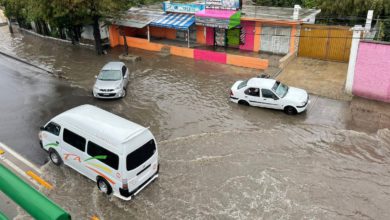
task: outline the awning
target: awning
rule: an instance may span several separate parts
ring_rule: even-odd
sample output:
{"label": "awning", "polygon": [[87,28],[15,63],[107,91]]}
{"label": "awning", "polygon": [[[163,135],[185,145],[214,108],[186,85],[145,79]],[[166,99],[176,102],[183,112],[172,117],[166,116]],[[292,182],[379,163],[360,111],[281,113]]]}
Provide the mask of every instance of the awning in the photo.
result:
{"label": "awning", "polygon": [[159,19],[157,19],[150,23],[151,26],[155,26],[160,27],[169,28],[173,29],[186,30],[195,23],[195,16],[190,14],[180,14],[170,13],[166,15]]}
{"label": "awning", "polygon": [[137,8],[132,8],[127,11],[126,15],[120,17],[120,18],[113,21],[113,24],[121,26],[123,26],[135,28],[143,28],[148,25],[154,20],[159,19],[164,16],[164,12],[160,10],[148,10]]}
{"label": "awning", "polygon": [[239,25],[240,25],[240,21],[241,13],[240,11],[228,10],[205,9],[205,10],[198,12],[195,14],[196,18],[196,25],[198,25],[210,27],[214,27],[226,29],[230,29]]}

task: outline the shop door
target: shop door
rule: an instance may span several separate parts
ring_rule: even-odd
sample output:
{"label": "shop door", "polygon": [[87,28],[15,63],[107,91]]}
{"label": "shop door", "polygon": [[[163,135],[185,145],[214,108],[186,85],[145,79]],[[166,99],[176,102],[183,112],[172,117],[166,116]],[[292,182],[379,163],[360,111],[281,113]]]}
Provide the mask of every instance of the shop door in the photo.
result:
{"label": "shop door", "polygon": [[263,26],[262,29],[261,37],[260,39],[261,51],[273,53],[278,54],[287,54],[289,51],[290,45],[291,31],[291,27],[285,27],[267,26]]}
{"label": "shop door", "polygon": [[215,31],[215,42],[216,46],[224,46],[222,47],[226,46],[226,33],[225,29],[216,28]]}
{"label": "shop door", "polygon": [[227,43],[229,47],[239,47],[240,43],[240,29],[229,29],[231,30],[227,30]]}

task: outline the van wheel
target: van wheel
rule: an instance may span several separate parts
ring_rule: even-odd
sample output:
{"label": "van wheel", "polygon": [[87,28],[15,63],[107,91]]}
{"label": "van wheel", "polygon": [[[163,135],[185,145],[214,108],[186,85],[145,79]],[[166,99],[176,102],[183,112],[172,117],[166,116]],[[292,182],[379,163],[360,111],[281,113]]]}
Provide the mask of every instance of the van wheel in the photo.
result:
{"label": "van wheel", "polygon": [[57,152],[57,151],[51,148],[49,150],[49,155],[50,159],[53,163],[54,164],[58,166],[60,166],[63,162],[60,156]]}
{"label": "van wheel", "polygon": [[97,185],[100,191],[108,195],[110,195],[112,193],[112,189],[109,183],[104,178],[100,177],[98,177],[97,181]]}
{"label": "van wheel", "polygon": [[288,106],[284,108],[284,112],[289,115],[293,115],[297,114],[297,110],[293,107],[292,106]]}
{"label": "van wheel", "polygon": [[239,100],[238,103],[238,104],[242,105],[249,106],[249,103],[247,101],[243,100]]}

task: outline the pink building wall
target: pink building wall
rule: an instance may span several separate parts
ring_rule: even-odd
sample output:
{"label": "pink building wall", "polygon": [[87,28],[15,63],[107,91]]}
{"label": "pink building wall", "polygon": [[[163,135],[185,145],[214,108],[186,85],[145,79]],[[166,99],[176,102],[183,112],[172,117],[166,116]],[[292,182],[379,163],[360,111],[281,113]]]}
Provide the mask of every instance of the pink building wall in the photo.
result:
{"label": "pink building wall", "polygon": [[254,46],[255,30],[255,22],[251,21],[241,21],[241,25],[242,25],[244,30],[245,30],[246,35],[245,36],[245,43],[244,45],[240,45],[240,49],[243,50],[248,50],[253,51]]}
{"label": "pink building wall", "polygon": [[227,63],[227,54],[218,52],[210,51],[195,49],[194,52],[194,59],[197,60],[201,60],[213,62],[225,64]]}
{"label": "pink building wall", "polygon": [[390,102],[390,44],[385,44],[366,42],[360,42],[358,52],[355,70],[352,90],[353,94],[359,96],[367,98],[381,101]]}
{"label": "pink building wall", "polygon": [[214,29],[211,27],[206,27],[206,44],[209,45],[214,45]]}

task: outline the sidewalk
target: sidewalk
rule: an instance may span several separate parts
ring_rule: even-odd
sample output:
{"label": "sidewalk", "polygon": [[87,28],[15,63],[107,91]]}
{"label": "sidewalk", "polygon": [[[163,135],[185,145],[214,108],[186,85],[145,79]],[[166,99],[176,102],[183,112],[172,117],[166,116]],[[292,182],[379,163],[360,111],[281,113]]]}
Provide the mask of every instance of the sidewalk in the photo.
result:
{"label": "sidewalk", "polygon": [[[33,187],[38,190],[43,183],[39,176],[41,174],[41,170],[8,147],[0,142],[0,163],[9,169]],[[0,190],[0,211],[4,214],[10,219],[15,218],[18,214],[18,205],[15,203],[3,193]]]}
{"label": "sidewalk", "polygon": [[347,73],[348,64],[346,63],[335,62],[319,60],[307,58],[298,57],[290,63],[277,78],[277,79],[290,86],[298,87],[307,90],[309,93],[333,99],[350,101],[352,97],[344,93],[344,89]]}

